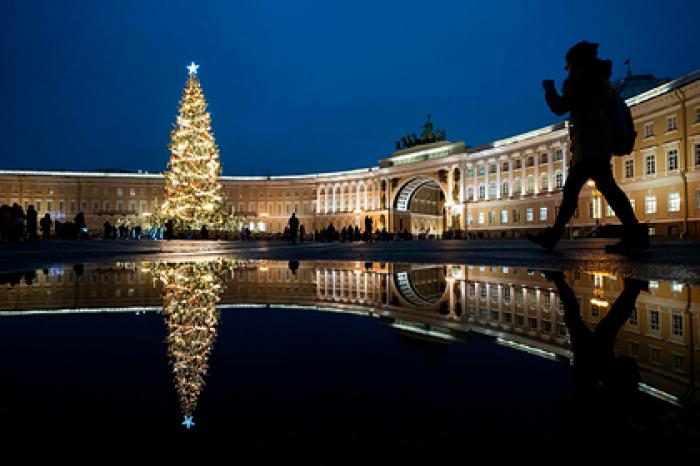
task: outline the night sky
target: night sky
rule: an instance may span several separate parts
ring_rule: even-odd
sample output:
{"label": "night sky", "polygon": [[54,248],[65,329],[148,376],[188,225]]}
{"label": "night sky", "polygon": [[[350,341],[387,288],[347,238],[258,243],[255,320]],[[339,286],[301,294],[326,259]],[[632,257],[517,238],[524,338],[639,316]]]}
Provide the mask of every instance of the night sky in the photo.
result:
{"label": "night sky", "polygon": [[436,127],[446,129],[448,139],[478,145],[559,121],[544,105],[540,80],[553,77],[559,86],[565,76],[563,55],[573,43],[585,39],[601,43],[600,55],[614,61],[614,77],[625,75],[624,58],[631,58],[633,72],[675,78],[700,68],[699,2],[690,0],[553,2],[525,1],[296,1],[62,1],[0,0],[0,96],[0,168],[164,170],[169,156],[167,146],[190,61],[200,64],[199,74],[212,117],[212,123],[226,175],[305,173],[373,166],[394,150],[394,142],[406,133],[417,132],[430,112]]}

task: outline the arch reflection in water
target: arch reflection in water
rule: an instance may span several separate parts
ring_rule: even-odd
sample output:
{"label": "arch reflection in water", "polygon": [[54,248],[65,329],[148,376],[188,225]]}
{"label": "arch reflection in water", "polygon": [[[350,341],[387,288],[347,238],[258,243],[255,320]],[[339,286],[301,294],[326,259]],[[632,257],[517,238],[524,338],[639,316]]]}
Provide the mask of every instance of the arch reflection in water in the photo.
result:
{"label": "arch reflection in water", "polygon": [[162,282],[163,298],[163,312],[166,318],[168,331],[167,344],[182,413],[184,418],[183,425],[188,429],[194,425],[193,415],[203,388],[208,367],[208,361],[216,337],[219,314],[216,305],[220,301],[224,286],[224,273],[225,267],[223,261],[190,263],[157,263],[152,266],[152,272]]}

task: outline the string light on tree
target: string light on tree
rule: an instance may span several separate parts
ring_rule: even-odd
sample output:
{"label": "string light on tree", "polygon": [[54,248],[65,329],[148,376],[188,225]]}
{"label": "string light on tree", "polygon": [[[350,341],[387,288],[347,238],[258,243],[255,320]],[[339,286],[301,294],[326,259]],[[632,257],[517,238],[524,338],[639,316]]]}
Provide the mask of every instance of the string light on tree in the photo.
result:
{"label": "string light on tree", "polygon": [[221,173],[220,155],[211,128],[211,119],[197,73],[199,66],[193,62],[187,67],[189,74],[180,102],[178,116],[171,132],[169,168],[164,174],[165,180],[165,198],[160,214],[164,220],[172,220],[176,231],[182,233],[198,230],[203,226],[212,229],[222,229],[224,221],[223,205],[224,199],[222,187],[218,179]]}

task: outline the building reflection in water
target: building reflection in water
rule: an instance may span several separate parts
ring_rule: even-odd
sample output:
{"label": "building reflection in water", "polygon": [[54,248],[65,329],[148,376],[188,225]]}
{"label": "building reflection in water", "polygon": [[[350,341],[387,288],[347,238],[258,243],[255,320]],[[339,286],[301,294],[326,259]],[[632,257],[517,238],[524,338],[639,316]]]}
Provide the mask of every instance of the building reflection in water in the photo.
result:
{"label": "building reflection in water", "polygon": [[649,281],[649,292],[640,293],[635,306],[608,320],[618,296],[629,292],[622,277],[593,271],[566,271],[554,282],[538,271],[504,266],[429,265],[346,261],[219,261],[167,264],[116,263],[108,265],[86,264],[79,275],[71,265],[4,277],[0,290],[0,315],[88,312],[165,312],[169,330],[168,345],[184,415],[190,422],[203,385],[218,320],[217,309],[260,306],[286,308],[301,308],[350,313],[379,319],[403,334],[443,341],[463,340],[469,332],[492,336],[498,344],[546,358],[568,362],[573,358],[565,302],[579,311],[577,327],[593,329],[613,320],[618,331],[613,353],[635,361],[642,379],[638,386],[643,391],[669,401],[698,400],[696,376],[700,346],[696,339],[700,304],[697,287],[670,281]]}
{"label": "building reflection in water", "polygon": [[189,430],[194,424],[193,416],[200,395],[205,384],[205,378],[208,368],[208,360],[216,337],[219,314],[216,305],[220,301],[224,286],[224,261],[190,263],[155,263],[150,270],[162,283],[163,307],[168,329],[167,344],[182,413],[184,418],[183,423]]}

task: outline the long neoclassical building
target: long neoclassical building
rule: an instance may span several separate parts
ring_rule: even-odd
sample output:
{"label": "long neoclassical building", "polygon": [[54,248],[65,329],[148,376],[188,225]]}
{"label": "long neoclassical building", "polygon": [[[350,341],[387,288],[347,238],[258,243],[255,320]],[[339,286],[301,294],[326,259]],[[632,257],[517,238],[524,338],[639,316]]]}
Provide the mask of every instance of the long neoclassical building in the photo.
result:
{"label": "long neoclassical building", "polygon": [[[239,217],[255,231],[276,232],[283,230],[291,213],[295,212],[308,232],[332,223],[338,229],[347,226],[363,227],[365,216],[371,216],[375,228],[439,236],[450,230],[481,237],[519,237],[525,232],[551,224],[559,204],[570,158],[568,124],[563,122],[476,147],[466,147],[463,142],[442,141],[397,151],[380,160],[377,166],[340,172],[285,176],[222,176],[228,215]],[[634,151],[629,156],[613,158],[614,175],[633,203],[637,217],[648,224],[652,235],[680,237],[700,237],[700,69],[689,74],[628,98],[638,135]],[[71,219],[82,210],[90,227],[98,230],[106,220],[112,223],[148,224],[150,216],[162,204],[164,187],[162,174],[0,170],[0,204],[34,205],[41,216],[48,212],[55,219]],[[592,184],[582,191],[577,211],[570,224],[570,236],[580,236],[599,224],[618,223],[614,213]]]}

